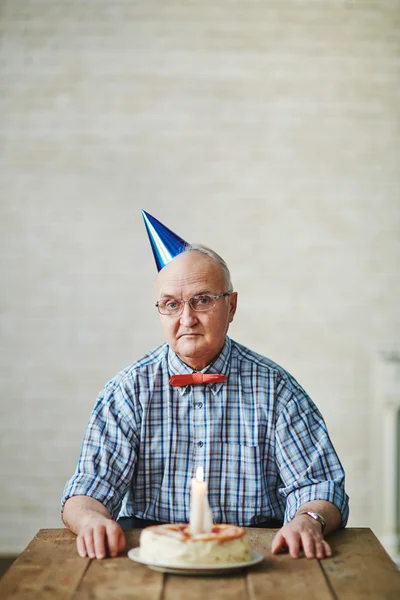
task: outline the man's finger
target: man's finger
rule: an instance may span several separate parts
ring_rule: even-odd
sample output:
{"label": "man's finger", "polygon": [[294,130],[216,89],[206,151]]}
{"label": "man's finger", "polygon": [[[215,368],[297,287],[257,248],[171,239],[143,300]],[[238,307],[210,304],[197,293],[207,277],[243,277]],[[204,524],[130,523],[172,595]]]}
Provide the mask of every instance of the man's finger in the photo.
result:
{"label": "man's finger", "polygon": [[120,531],[118,541],[118,551],[119,553],[124,551],[126,547],[126,541],[124,533],[122,529],[120,529]]}
{"label": "man's finger", "polygon": [[276,554],[286,547],[286,544],[284,536],[282,535],[280,531],[278,531],[274,538],[271,546],[271,550],[273,554]]}
{"label": "man's finger", "polygon": [[304,553],[307,559],[308,558],[314,558],[316,555],[316,550],[315,548],[316,544],[316,540],[315,540],[313,535],[307,532],[303,532],[301,536],[301,541]]}
{"label": "man's finger", "polygon": [[105,558],[106,554],[106,544],[105,540],[106,534],[106,529],[104,525],[99,525],[94,528],[94,535],[93,533],[94,540],[94,544],[95,554],[97,559],[101,559]]}
{"label": "man's finger", "polygon": [[292,534],[286,541],[288,546],[289,552],[291,557],[297,559],[299,556],[301,541],[300,535],[296,533],[292,533]]}
{"label": "man's finger", "polygon": [[93,536],[93,530],[91,529],[87,529],[82,535],[85,545],[87,553],[87,555],[91,558],[95,558],[96,556],[94,543]]}
{"label": "man's finger", "polygon": [[108,550],[111,557],[117,557],[119,550],[119,545],[120,541],[119,541],[121,529],[119,525],[115,521],[110,521],[107,525],[106,530]]}
{"label": "man's finger", "polygon": [[315,555],[317,559],[322,559],[326,557],[325,548],[323,542],[323,540],[316,540],[315,545]]}
{"label": "man's finger", "polygon": [[78,554],[82,557],[86,557],[87,556],[87,552],[85,543],[84,538],[80,535],[78,535],[76,539],[77,550]]}
{"label": "man's finger", "polygon": [[332,550],[329,544],[328,544],[324,539],[322,543],[323,545],[326,558],[327,557],[331,557],[333,553],[332,554]]}

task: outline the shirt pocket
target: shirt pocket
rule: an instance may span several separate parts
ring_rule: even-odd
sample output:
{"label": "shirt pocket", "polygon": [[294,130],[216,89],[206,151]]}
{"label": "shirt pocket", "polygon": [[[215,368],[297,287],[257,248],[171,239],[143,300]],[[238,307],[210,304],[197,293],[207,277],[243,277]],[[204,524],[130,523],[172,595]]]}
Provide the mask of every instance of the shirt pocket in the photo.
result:
{"label": "shirt pocket", "polygon": [[[260,487],[261,472],[260,457],[260,446],[232,444],[223,442],[215,449],[215,453],[211,460],[211,471],[215,479],[212,492],[218,496],[218,504],[223,511],[231,512],[232,509],[239,512],[243,509],[249,508],[256,509],[259,503],[259,499],[257,496],[257,491]],[[238,513],[238,520],[241,520]]]}

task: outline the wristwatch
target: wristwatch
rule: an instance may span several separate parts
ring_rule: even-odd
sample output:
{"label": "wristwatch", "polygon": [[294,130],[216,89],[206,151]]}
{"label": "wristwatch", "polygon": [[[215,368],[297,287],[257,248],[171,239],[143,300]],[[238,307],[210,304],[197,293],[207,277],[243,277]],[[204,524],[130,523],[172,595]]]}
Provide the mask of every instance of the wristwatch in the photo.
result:
{"label": "wristwatch", "polygon": [[312,511],[305,511],[301,513],[300,512],[298,516],[305,514],[309,516],[320,523],[322,528],[322,533],[323,533],[326,527],[326,521],[323,516],[316,512]]}

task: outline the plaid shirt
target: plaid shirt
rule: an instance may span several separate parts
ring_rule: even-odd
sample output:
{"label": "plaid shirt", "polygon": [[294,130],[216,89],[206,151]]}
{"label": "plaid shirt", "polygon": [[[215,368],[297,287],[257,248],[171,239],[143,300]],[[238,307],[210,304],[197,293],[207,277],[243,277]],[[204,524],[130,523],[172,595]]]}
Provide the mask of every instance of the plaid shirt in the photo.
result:
{"label": "plaid shirt", "polygon": [[203,372],[226,374],[228,380],[224,383],[192,385],[175,389],[168,383],[172,373],[186,374],[192,372],[165,343],[123,370],[105,386],[93,410],[86,432],[76,472],[65,487],[61,505],[71,496],[86,495],[95,498],[106,506],[113,518],[130,516],[162,522],[189,522],[190,481],[199,465],[203,465],[214,521],[249,526],[271,519],[290,521],[301,505],[312,500],[326,500],[336,505],[342,516],[342,527],[346,524],[348,516],[348,498],[344,489],[344,472],[330,439],[320,412],[294,378],[279,366],[227,337],[224,347],[217,357]]}

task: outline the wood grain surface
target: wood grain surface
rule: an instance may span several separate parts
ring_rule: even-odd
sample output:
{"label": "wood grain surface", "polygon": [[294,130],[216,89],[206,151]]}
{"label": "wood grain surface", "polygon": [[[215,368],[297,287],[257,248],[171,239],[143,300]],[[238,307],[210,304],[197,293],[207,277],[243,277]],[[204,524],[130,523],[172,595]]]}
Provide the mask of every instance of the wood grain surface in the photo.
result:
{"label": "wood grain surface", "polygon": [[[67,600],[201,600],[285,600],[289,599],[326,600],[348,600],[361,599],[400,600],[400,572],[370,529],[347,529],[338,531],[328,536],[334,552],[333,558],[322,561],[301,558],[294,560],[286,553],[273,556],[270,549],[275,530],[248,528],[251,548],[264,555],[264,561],[250,568],[224,574],[202,576],[165,574],[152,570],[129,559],[126,552],[114,559],[94,560],[80,558],[76,552],[75,537],[68,529],[41,529],[0,581],[0,600]],[[126,534],[128,549],[138,546],[140,530],[128,530]]]}

